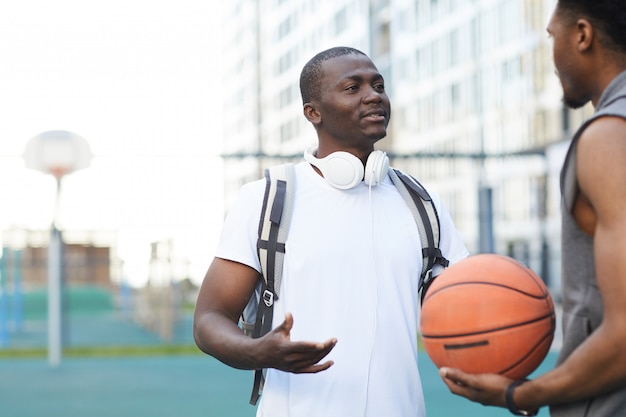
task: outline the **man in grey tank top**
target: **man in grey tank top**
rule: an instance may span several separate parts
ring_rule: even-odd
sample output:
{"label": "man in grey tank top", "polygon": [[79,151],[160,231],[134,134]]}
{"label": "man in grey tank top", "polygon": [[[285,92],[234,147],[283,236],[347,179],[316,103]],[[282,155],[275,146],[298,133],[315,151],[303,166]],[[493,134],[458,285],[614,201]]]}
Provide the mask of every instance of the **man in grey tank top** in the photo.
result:
{"label": "man in grey tank top", "polygon": [[549,406],[552,417],[610,417],[626,416],[626,3],[613,0],[559,0],[547,29],[553,40],[553,58],[564,93],[564,104],[576,109],[591,101],[595,108],[595,114],[582,125],[574,136],[561,173],[562,208],[563,294],[563,345],[556,368],[530,381],[512,381],[502,376],[493,374],[469,375],[456,369],[442,368],[439,373],[452,392],[483,404],[507,407],[514,415],[535,415],[540,407]]}

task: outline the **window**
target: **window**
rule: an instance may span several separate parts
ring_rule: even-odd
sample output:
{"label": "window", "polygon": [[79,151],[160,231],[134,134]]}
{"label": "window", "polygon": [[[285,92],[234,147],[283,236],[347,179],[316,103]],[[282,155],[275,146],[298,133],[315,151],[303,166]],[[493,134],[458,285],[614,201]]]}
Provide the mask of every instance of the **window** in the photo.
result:
{"label": "window", "polygon": [[281,39],[287,36],[292,30],[295,25],[295,19],[294,15],[289,15],[288,17],[279,24],[278,31],[278,39]]}
{"label": "window", "polygon": [[296,55],[294,51],[290,50],[279,58],[278,67],[278,73],[281,74],[290,69],[294,64],[296,60]]}
{"label": "window", "polygon": [[334,31],[335,35],[338,35],[342,33],[347,27],[347,13],[346,8],[343,8],[343,9],[336,13],[334,17]]}
{"label": "window", "polygon": [[278,107],[281,109],[286,107],[290,105],[292,101],[293,95],[293,85],[290,85],[282,90],[279,94],[279,102]]}
{"label": "window", "polygon": [[459,30],[457,29],[450,34],[449,46],[450,52],[450,66],[453,67],[457,66],[460,60],[459,57],[459,49],[458,45],[459,35]]}

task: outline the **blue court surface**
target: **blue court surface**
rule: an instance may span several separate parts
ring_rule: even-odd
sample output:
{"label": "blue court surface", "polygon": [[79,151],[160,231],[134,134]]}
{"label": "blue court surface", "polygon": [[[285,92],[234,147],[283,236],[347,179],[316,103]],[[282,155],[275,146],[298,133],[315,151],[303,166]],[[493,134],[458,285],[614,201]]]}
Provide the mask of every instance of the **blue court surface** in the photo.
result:
{"label": "blue court surface", "polygon": [[[21,329],[10,332],[7,349],[0,348],[0,417],[254,417],[257,409],[248,403],[253,377],[252,371],[235,370],[199,352],[193,343],[191,316],[183,313],[177,319],[169,340],[164,341],[153,331],[148,330],[108,306],[110,302],[99,311],[92,311],[101,297],[100,293],[84,291],[72,301],[72,309],[64,321],[64,343],[67,353],[58,367],[50,367],[45,356],[47,337],[44,302],[30,302],[41,310],[39,314],[31,314],[38,309],[31,308]],[[482,406],[451,394],[439,377],[437,370],[423,350],[420,354],[420,365],[428,417],[486,417],[511,415],[506,409]],[[555,364],[557,346],[531,377],[551,369]],[[542,409],[539,415],[545,417],[549,416],[548,409]],[[23,354],[34,349],[38,352],[33,357]],[[168,346],[174,348],[173,353],[166,354]],[[116,347],[126,348],[116,352]],[[384,417],[407,417],[403,416],[379,416]],[[89,306],[81,310],[80,305]]]}
{"label": "blue court surface", "polygon": [[[0,416],[5,417],[73,417],[145,416],[156,417],[251,417],[255,415],[255,408],[247,403],[252,381],[252,372],[231,369],[210,357],[201,355],[184,355],[180,356],[97,358],[65,358],[58,368],[49,367],[46,359],[0,359]],[[457,416],[470,417],[509,416],[509,412],[504,409],[481,406],[451,394],[439,378],[435,365],[422,353],[420,366],[426,399],[428,417],[444,417]],[[555,360],[555,353],[550,353],[536,373],[551,369]],[[547,409],[542,409],[539,416],[549,416]]]}

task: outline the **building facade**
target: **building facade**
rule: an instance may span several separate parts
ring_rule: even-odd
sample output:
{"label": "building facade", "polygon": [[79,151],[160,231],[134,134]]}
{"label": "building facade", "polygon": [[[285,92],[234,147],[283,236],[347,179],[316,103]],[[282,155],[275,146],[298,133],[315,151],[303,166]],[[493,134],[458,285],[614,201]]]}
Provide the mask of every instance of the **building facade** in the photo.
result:
{"label": "building facade", "polygon": [[336,45],[348,45],[366,52],[370,51],[371,18],[370,2],[363,0],[310,1],[296,0],[234,0],[223,5],[223,35],[224,109],[222,154],[232,156],[225,159],[225,207],[231,204],[240,186],[249,181],[262,177],[264,167],[283,162],[285,154],[300,158],[305,148],[316,144],[315,132],[303,116],[299,85],[300,72],[305,63],[317,52]]}
{"label": "building facade", "polygon": [[572,129],[593,110],[589,107],[576,111],[565,109],[561,102],[561,89],[553,68],[550,43],[545,28],[555,4],[547,0],[325,0],[314,2],[298,0],[236,0],[225,5],[224,92],[224,143],[226,190],[226,208],[231,204],[241,184],[260,177],[264,167],[290,159],[271,157],[277,155],[298,158],[305,148],[316,144],[314,129],[304,120],[298,84],[300,71],[307,60],[325,48],[338,45],[353,46],[370,55],[386,79],[387,90],[392,102],[392,117],[387,138],[379,146],[390,154],[393,165],[409,172],[441,195],[472,253],[495,252],[512,256],[534,268],[554,290],[559,289],[560,261],[560,228],[558,176],[563,154]]}
{"label": "building facade", "polygon": [[558,177],[566,143],[573,127],[592,111],[590,107],[577,111],[566,109],[561,102],[562,92],[552,64],[550,41],[545,28],[554,7],[553,2],[544,0],[394,0],[392,24],[392,65],[394,116],[393,125],[394,153],[417,156],[396,163],[438,191],[450,209],[472,252],[495,252],[512,256],[529,265],[543,277],[554,290],[560,287],[560,207]]}

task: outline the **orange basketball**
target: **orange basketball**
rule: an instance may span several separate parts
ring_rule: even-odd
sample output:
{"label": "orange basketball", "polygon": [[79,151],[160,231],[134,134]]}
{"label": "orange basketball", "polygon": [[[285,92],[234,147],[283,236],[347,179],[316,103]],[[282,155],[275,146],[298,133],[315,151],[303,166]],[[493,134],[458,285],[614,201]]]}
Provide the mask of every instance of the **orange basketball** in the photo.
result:
{"label": "orange basketball", "polygon": [[436,278],[426,293],[421,312],[421,330],[424,347],[428,355],[438,367],[446,366],[457,368],[469,373],[498,373],[513,379],[520,379],[527,376],[538,367],[545,357],[552,343],[555,327],[555,315],[553,301],[543,281],[530,269],[512,258],[493,254],[482,254],[472,256],[452,265]]}

